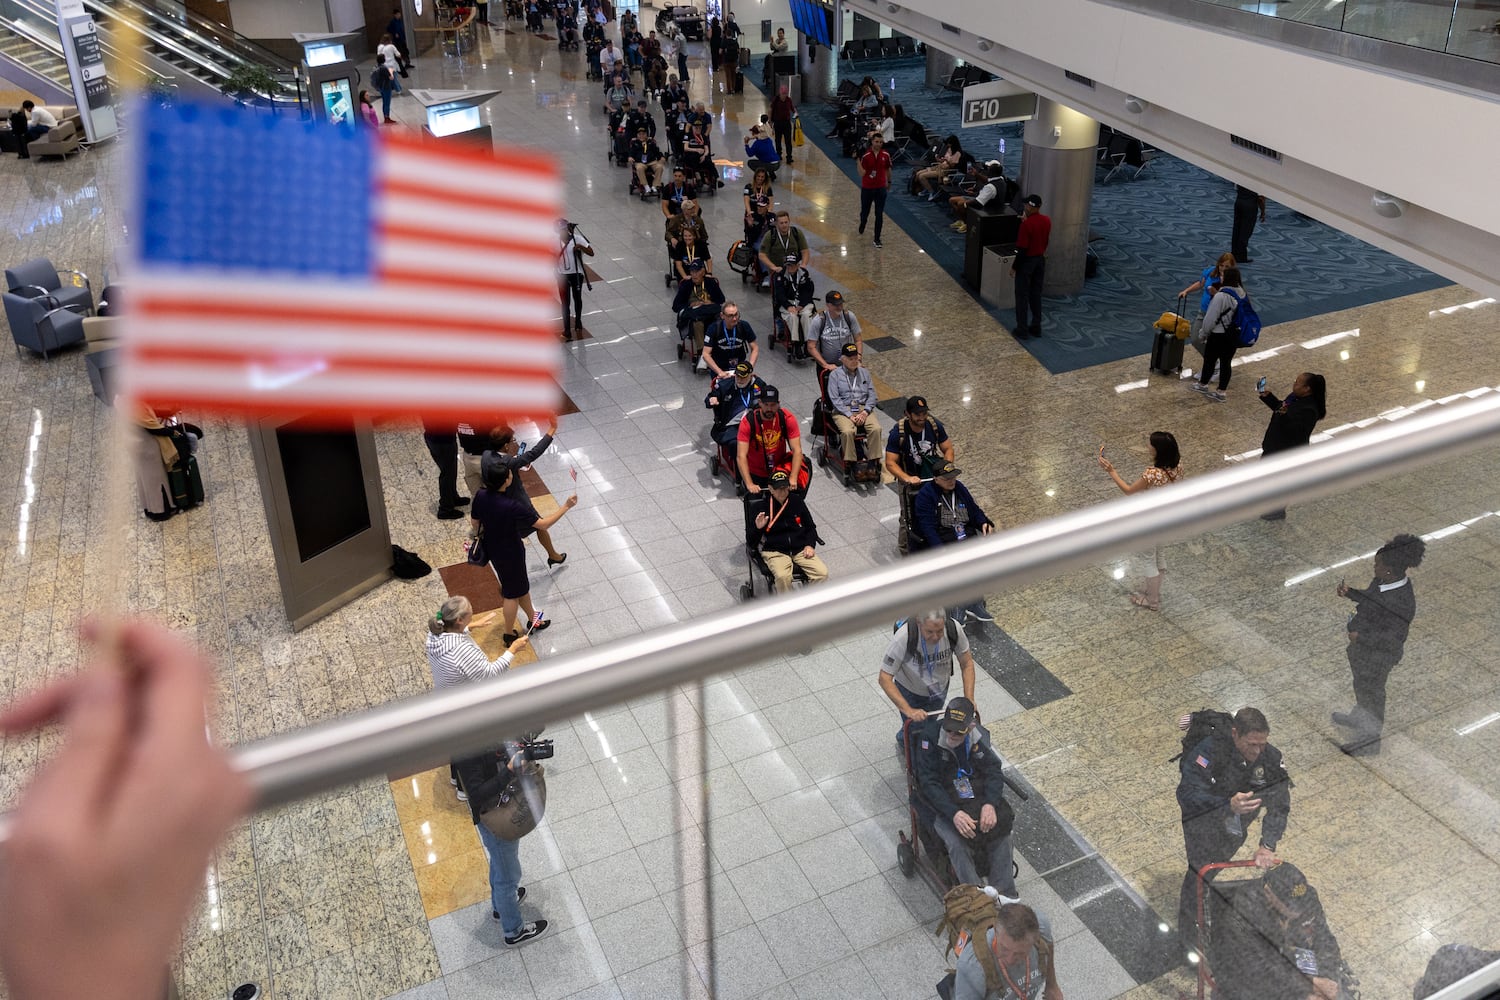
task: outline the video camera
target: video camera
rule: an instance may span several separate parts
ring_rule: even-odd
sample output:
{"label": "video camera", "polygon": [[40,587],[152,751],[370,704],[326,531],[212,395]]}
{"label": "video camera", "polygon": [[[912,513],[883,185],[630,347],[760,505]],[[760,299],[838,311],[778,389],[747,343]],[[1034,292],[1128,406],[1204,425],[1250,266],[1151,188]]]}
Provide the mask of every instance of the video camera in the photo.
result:
{"label": "video camera", "polygon": [[519,742],[518,748],[528,761],[538,761],[552,758],[554,754],[554,741],[550,739],[537,739],[532,738]]}

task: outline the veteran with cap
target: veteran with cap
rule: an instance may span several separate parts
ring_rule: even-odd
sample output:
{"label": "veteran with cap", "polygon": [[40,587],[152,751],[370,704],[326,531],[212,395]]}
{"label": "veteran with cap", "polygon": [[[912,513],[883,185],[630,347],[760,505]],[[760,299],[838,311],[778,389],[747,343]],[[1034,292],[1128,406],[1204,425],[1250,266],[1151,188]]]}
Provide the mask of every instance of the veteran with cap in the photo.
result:
{"label": "veteran with cap", "polygon": [[747,543],[758,549],[774,577],[776,590],[783,593],[791,588],[794,566],[804,573],[809,585],[823,582],[828,576],[827,567],[816,554],[815,547],[819,542],[816,525],[803,497],[792,492],[790,477],[785,471],[778,471],[769,476],[769,489],[747,500],[755,509]]}
{"label": "veteran with cap", "polygon": [[[909,540],[912,549],[933,548],[965,541],[993,532],[996,527],[976,502],[965,485],[957,479],[962,471],[950,461],[944,461],[933,470],[933,479],[921,487],[913,501],[914,529]],[[965,618],[986,622],[994,621],[981,599],[965,608]]]}
{"label": "veteran with cap", "polygon": [[1334,1000],[1345,995],[1341,981],[1346,974],[1338,943],[1329,926],[1317,892],[1298,867],[1283,861],[1267,870],[1258,882],[1236,883],[1230,908],[1215,918],[1210,958],[1219,1000]]}
{"label": "veteran with cap", "polygon": [[955,697],[941,713],[931,713],[918,729],[912,749],[914,768],[922,798],[936,814],[933,827],[946,846],[959,883],[983,884],[972,853],[979,852],[988,862],[987,883],[1007,896],[1016,897],[1011,836],[1014,812],[1004,798],[1003,763],[984,728],[979,726],[975,704],[967,697]]}
{"label": "veteran with cap", "polygon": [[863,345],[860,325],[852,310],[848,308],[844,295],[835,289],[825,294],[825,310],[813,318],[808,328],[808,347],[810,354],[820,368],[820,383],[838,366],[841,349],[848,344],[853,344],[863,353]]}
{"label": "veteran with cap", "polygon": [[842,438],[842,455],[847,464],[856,460],[856,439],[862,437],[864,441],[864,454],[868,459],[876,454],[880,438],[880,425],[875,413],[877,395],[870,372],[862,366],[858,347],[851,343],[843,346],[840,352],[840,367],[829,374],[826,388],[834,424]]}
{"label": "veteran with cap", "polygon": [[716,442],[730,448],[734,448],[738,438],[739,424],[745,412],[757,404],[761,393],[767,383],[755,373],[749,361],[740,361],[731,373],[714,381],[705,399],[705,406],[713,411],[714,419],[710,434]]}

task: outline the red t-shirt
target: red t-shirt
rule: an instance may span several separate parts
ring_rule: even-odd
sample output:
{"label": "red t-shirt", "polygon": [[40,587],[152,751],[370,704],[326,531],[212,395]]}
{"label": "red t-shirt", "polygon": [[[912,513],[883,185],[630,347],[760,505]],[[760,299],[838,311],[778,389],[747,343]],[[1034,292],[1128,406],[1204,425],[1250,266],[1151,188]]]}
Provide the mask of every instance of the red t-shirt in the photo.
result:
{"label": "red t-shirt", "polygon": [[878,155],[872,150],[863,154],[860,161],[862,173],[861,178],[862,187],[869,189],[876,189],[889,187],[889,177],[892,166],[891,156],[883,150]]}
{"label": "red t-shirt", "polygon": [[[782,423],[774,417],[768,420],[761,420],[757,407],[751,407],[739,424],[738,441],[748,443],[747,467],[752,475],[765,477],[775,470],[789,471],[792,457],[787,438],[800,438],[800,431],[796,417],[784,408],[781,412],[786,428],[786,437],[782,433]],[[769,466],[767,460],[768,453],[771,461]]]}
{"label": "red t-shirt", "polygon": [[1020,224],[1017,240],[1018,251],[1025,257],[1040,257],[1045,255],[1050,235],[1051,222],[1048,216],[1038,212],[1024,218]]}

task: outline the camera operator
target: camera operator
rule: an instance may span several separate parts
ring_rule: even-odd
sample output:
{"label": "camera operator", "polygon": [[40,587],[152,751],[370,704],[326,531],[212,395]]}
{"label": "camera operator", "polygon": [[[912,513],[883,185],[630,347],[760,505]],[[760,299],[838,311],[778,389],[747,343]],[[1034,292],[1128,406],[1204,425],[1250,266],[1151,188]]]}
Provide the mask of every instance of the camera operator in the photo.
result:
{"label": "camera operator", "polygon": [[[570,340],[572,332],[582,333],[582,289],[587,279],[583,259],[583,255],[593,256],[595,252],[586,237],[578,231],[577,226],[564,218],[557,223],[560,241],[557,270],[562,302],[563,340]],[[570,326],[570,296],[573,321]]]}
{"label": "camera operator", "polygon": [[543,753],[529,753],[526,744],[506,740],[501,746],[474,756],[453,761],[479,837],[488,857],[493,918],[500,922],[505,943],[514,947],[543,933],[548,925],[546,919],[525,922],[518,906],[526,891],[519,885],[522,874],[519,852],[520,839],[504,839],[490,830],[483,821],[484,814],[499,807],[503,796],[519,794],[512,785],[530,757],[551,756],[551,748],[548,744]]}

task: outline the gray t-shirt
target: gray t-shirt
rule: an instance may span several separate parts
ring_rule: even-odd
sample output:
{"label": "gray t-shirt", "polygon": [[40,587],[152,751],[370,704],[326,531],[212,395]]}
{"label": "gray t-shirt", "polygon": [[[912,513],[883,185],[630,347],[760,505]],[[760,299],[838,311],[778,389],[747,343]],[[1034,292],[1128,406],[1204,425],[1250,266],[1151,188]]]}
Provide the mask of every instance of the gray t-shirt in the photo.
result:
{"label": "gray t-shirt", "polygon": [[[986,994],[983,968],[973,950],[973,942],[966,942],[955,963],[956,977],[953,1000],[986,1000],[991,997],[1000,1000],[1037,1000],[1045,988],[1045,970],[1043,961],[1036,948],[1032,949],[1026,959],[1005,969],[1009,984],[1002,979],[1003,991],[997,994]],[[1049,919],[1038,911],[1037,918],[1041,935],[1050,945],[1053,941]],[[1013,987],[1023,990],[1019,997]]]}
{"label": "gray t-shirt", "polygon": [[946,631],[936,645],[929,645],[919,633],[916,649],[911,656],[907,657],[908,629],[916,626],[911,622],[906,622],[894,633],[882,660],[881,671],[891,675],[901,687],[915,694],[942,697],[946,695],[953,668],[954,656],[969,653],[970,646],[961,624],[957,625],[957,639],[955,648],[950,648]]}
{"label": "gray t-shirt", "polygon": [[855,343],[855,339],[861,332],[859,324],[853,312],[845,307],[842,317],[836,322],[828,311],[821,312],[814,319],[809,328],[809,337],[816,342],[819,354],[830,364],[837,364],[840,351],[845,344]]}

